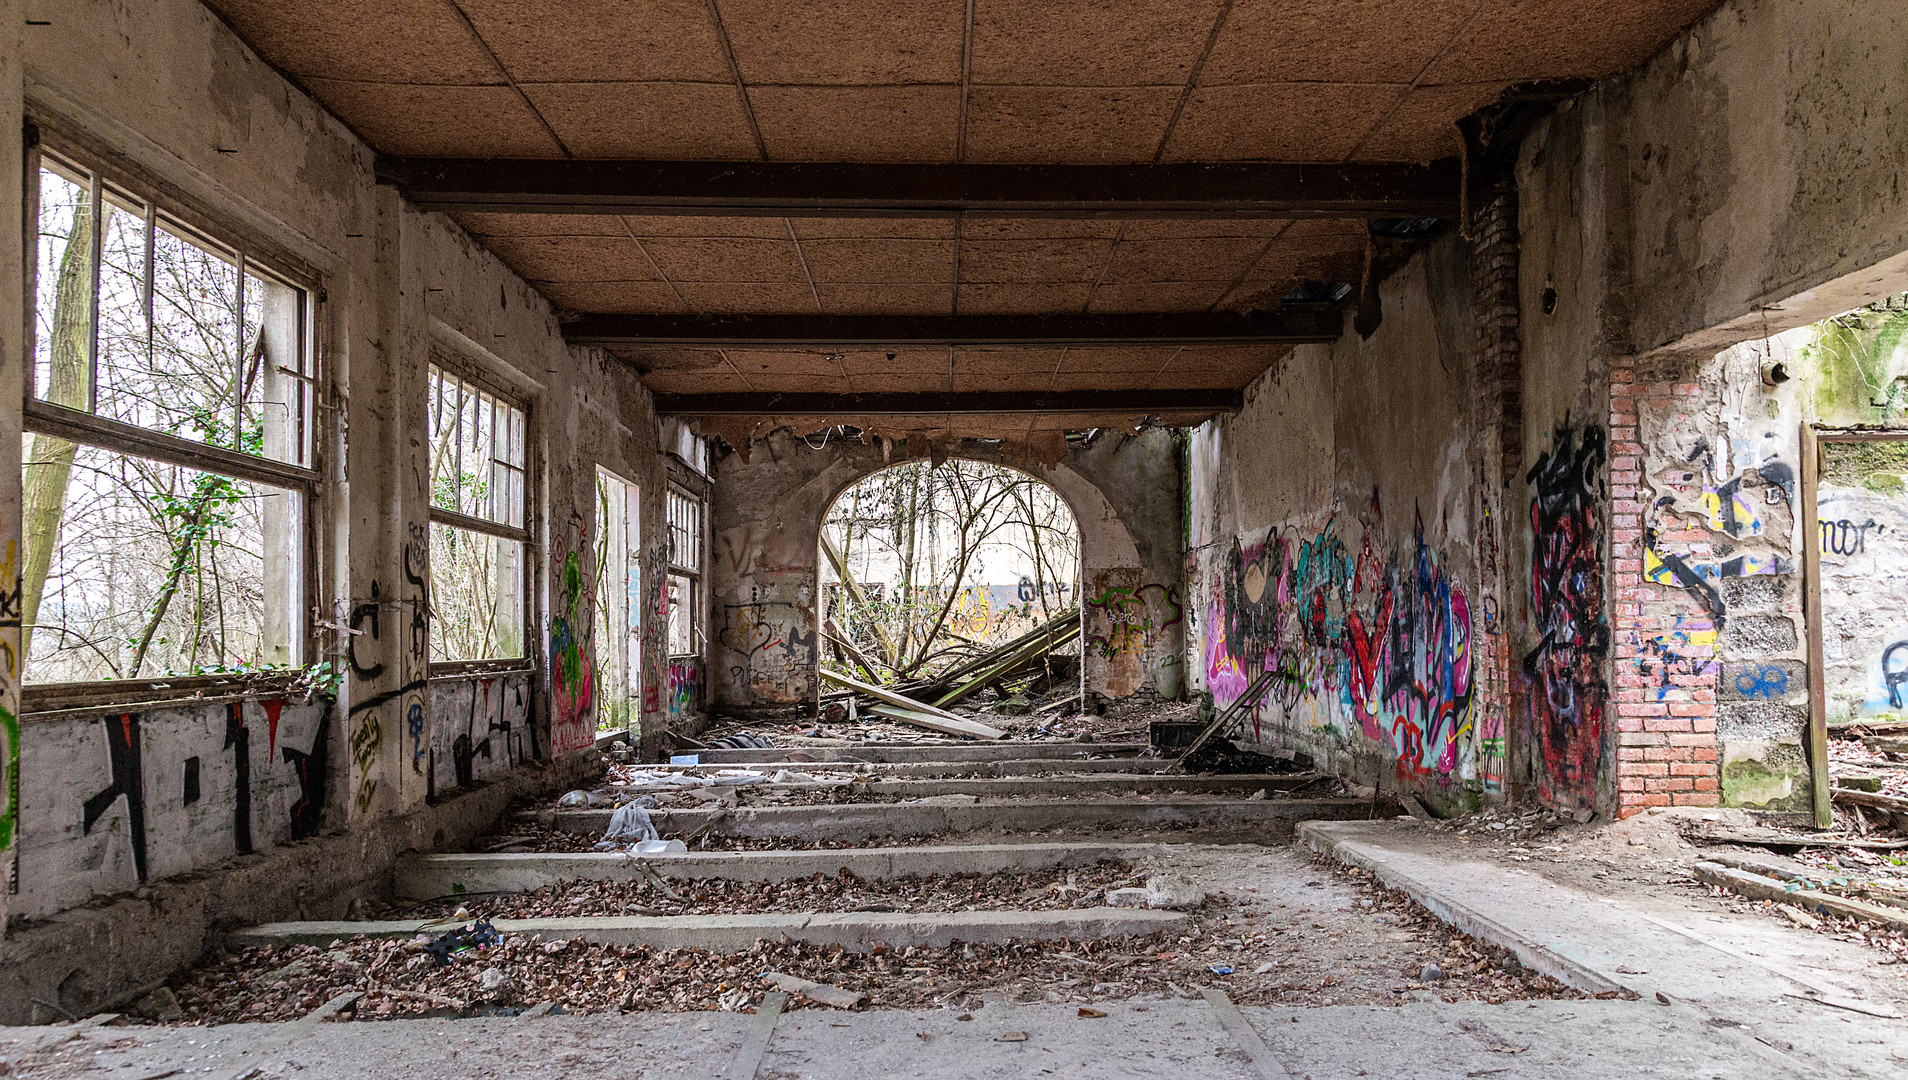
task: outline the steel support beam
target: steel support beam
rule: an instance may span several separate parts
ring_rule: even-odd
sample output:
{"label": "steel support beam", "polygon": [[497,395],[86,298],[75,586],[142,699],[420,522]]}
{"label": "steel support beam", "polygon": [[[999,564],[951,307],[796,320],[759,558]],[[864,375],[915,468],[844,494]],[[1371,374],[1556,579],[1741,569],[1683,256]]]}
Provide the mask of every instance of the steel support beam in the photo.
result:
{"label": "steel support beam", "polygon": [[1345,164],[1240,163],[1131,165],[890,164],[401,158],[386,157],[376,164],[380,178],[399,187],[411,202],[428,210],[528,213],[826,217],[1017,216],[1096,218],[1155,218],[1422,217],[1455,219],[1459,214],[1461,174],[1458,162]]}
{"label": "steel support beam", "polygon": [[1335,341],[1343,318],[1332,305],[1293,303],[1276,312],[1140,314],[1019,314],[950,316],[755,314],[719,315],[616,314],[587,315],[564,325],[564,339],[573,344],[607,346],[708,346],[728,348],[856,348],[973,346],[1293,344]]}
{"label": "steel support beam", "polygon": [[859,417],[895,415],[1118,413],[1153,415],[1189,412],[1235,413],[1243,406],[1243,390],[1242,389],[1105,390],[1030,392],[1008,391],[898,393],[782,393],[762,392],[658,394],[653,399],[658,415],[725,416],[826,416]]}

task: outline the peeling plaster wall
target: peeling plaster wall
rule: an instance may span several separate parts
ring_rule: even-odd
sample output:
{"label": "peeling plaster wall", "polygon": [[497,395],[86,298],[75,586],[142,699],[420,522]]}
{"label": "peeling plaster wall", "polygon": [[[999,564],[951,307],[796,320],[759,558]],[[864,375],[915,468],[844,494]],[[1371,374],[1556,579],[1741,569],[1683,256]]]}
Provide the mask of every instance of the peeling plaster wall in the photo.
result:
{"label": "peeling plaster wall", "polygon": [[[1580,628],[1600,611],[1609,639],[1603,664],[1611,707],[1593,796],[1602,809],[1681,804],[1803,809],[1810,803],[1802,738],[1808,702],[1795,498],[1801,423],[1847,423],[1798,394],[1798,383],[1768,389],[1759,378],[1770,347],[1747,345],[1908,288],[1908,201],[1899,180],[1908,163],[1908,11],[1896,5],[1737,0],[1722,5],[1634,73],[1610,78],[1539,123],[1524,143],[1517,171],[1521,210],[1526,464],[1555,463],[1560,434],[1579,458],[1587,435],[1605,440],[1604,462],[1584,460],[1585,485],[1609,490],[1578,526],[1598,533],[1598,597],[1583,596],[1562,620],[1528,594],[1514,614],[1521,649],[1535,650],[1557,626]],[[1593,793],[1572,757],[1545,759],[1544,734],[1571,731],[1553,688],[1596,684],[1587,660],[1568,681],[1541,663],[1528,667],[1522,701],[1531,733],[1530,768],[1539,785]],[[1543,530],[1526,530],[1516,556],[1541,585],[1547,550]]]}
{"label": "peeling plaster wall", "polygon": [[[3,779],[20,793],[0,845],[17,892],[5,899],[8,918],[49,918],[43,930],[24,930],[5,946],[8,955],[61,956],[33,935],[60,935],[58,912],[92,901],[142,926],[123,895],[191,873],[309,899],[311,909],[337,913],[332,880],[295,859],[274,862],[290,877],[246,879],[232,859],[270,860],[298,838],[345,834],[358,846],[355,882],[369,893],[389,867],[439,797],[524,776],[518,765],[586,750],[594,741],[594,471],[600,463],[641,488],[642,579],[653,598],[663,543],[663,465],[648,394],[633,371],[601,351],[569,349],[548,302],[445,216],[418,212],[373,177],[371,151],[248,50],[210,11],[194,1],[25,0],[4,33],[32,24],[23,50],[0,49],[0,113],[33,119],[47,139],[154,193],[189,220],[246,239],[313,283],[328,403],[320,436],[325,484],[312,506],[318,620],[361,628],[347,665],[342,635],[324,631],[306,662],[332,658],[349,669],[337,705],[288,703],[270,690],[228,701],[20,715],[18,764]],[[426,365],[445,354],[528,405],[531,417],[532,602],[527,613],[525,662],[511,670],[430,678]],[[0,445],[18,448],[21,423],[17,306],[5,307],[0,340]],[[19,541],[17,457],[0,469],[0,549],[13,552]],[[646,603],[643,684],[660,688],[671,676],[660,642],[664,614]],[[8,306],[23,296],[21,243],[4,244]],[[190,944],[181,961],[196,955],[206,929],[182,914],[165,933]],[[578,677],[553,686],[552,637]],[[115,1000],[130,987],[103,977],[91,985],[100,1003]],[[3,170],[13,206],[22,204],[18,158]],[[21,673],[6,669],[0,704],[13,709]],[[660,724],[668,707],[657,694],[641,723]],[[52,999],[60,973],[38,991]]]}
{"label": "peeling plaster wall", "polygon": [[1350,331],[1334,345],[1302,346],[1248,388],[1245,410],[1194,430],[1190,450],[1189,648],[1195,685],[1212,692],[1217,708],[1233,703],[1263,671],[1276,673],[1269,692],[1250,712],[1248,739],[1307,750],[1327,769],[1392,790],[1416,792],[1450,810],[1477,802],[1492,764],[1480,762],[1472,644],[1486,633],[1476,568],[1481,474],[1472,405],[1471,281],[1467,245],[1445,234],[1382,284],[1383,323],[1368,341]]}
{"label": "peeling plaster wall", "polygon": [[[812,710],[817,700],[818,634],[815,622],[819,528],[835,498],[853,483],[905,458],[884,459],[880,446],[835,440],[819,451],[783,430],[757,442],[747,462],[733,452],[718,461],[711,510],[709,693],[717,711],[746,715]],[[1182,657],[1180,585],[1182,567],[1176,458],[1170,434],[1152,430],[1137,437],[1106,431],[1090,448],[1074,448],[1058,467],[1036,474],[1066,501],[1081,532],[1085,609],[1083,670],[1086,690],[1112,708],[1130,707],[1157,694],[1162,682],[1170,689]],[[959,455],[989,462],[999,456],[971,446]]]}

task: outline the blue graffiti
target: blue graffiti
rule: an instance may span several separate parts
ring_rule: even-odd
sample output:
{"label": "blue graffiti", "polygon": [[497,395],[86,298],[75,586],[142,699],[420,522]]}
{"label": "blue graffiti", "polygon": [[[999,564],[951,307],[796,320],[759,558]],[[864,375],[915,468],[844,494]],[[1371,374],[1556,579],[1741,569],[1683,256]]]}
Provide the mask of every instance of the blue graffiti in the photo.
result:
{"label": "blue graffiti", "polygon": [[1762,665],[1755,670],[1746,670],[1738,672],[1735,677],[1735,689],[1744,696],[1766,698],[1780,696],[1787,693],[1789,675],[1785,669],[1774,665]]}

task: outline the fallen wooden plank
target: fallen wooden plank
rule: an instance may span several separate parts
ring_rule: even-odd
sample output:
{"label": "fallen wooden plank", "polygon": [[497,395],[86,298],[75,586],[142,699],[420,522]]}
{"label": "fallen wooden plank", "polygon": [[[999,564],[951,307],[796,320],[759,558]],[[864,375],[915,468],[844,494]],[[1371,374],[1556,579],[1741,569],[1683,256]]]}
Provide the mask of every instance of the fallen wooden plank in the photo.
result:
{"label": "fallen wooden plank", "polygon": [[1908,737],[1892,736],[1869,735],[1862,738],[1862,743],[1869,748],[1880,752],[1908,754]]}
{"label": "fallen wooden plank", "polygon": [[1833,888],[1861,894],[1859,899],[1900,909],[1908,907],[1908,894],[1898,895],[1892,891],[1890,881],[1866,879],[1859,875],[1842,874],[1833,875],[1812,867],[1800,865],[1784,866],[1761,859],[1724,852],[1705,853],[1704,860],[1783,881],[1794,882],[1813,889]]}
{"label": "fallen wooden plank", "polygon": [[1855,789],[1838,787],[1832,791],[1833,801],[1854,805],[1873,807],[1899,814],[1908,814],[1908,799],[1863,791]]}
{"label": "fallen wooden plank", "polygon": [[1908,913],[1857,899],[1843,897],[1812,889],[1790,890],[1783,881],[1708,861],[1699,861],[1694,868],[1695,875],[1705,883],[1725,887],[1753,899],[1764,899],[1792,905],[1818,914],[1824,913],[1861,920],[1896,929],[1908,930]]}
{"label": "fallen wooden plank", "polygon": [[1234,720],[1257,702],[1267,691],[1277,672],[1264,670],[1249,686],[1247,690],[1220,712],[1195,738],[1178,759],[1183,762],[1190,758],[1215,736],[1229,731]]}
{"label": "fallen wooden plank", "polygon": [[871,685],[841,674],[824,669],[819,673],[824,679],[847,687],[875,700],[903,708],[938,716],[948,720],[966,722],[963,718],[924,702],[903,695],[882,687]]}
{"label": "fallen wooden plank", "polygon": [[943,717],[882,703],[868,706],[866,710],[869,714],[880,716],[944,733],[967,735],[987,739],[999,739],[1004,737],[1005,732],[974,721],[958,719],[951,721]]}
{"label": "fallen wooden plank", "polygon": [[1713,844],[1733,844],[1785,848],[1830,847],[1859,848],[1873,850],[1894,850],[1908,847],[1908,840],[1894,841],[1880,841],[1828,836],[1801,836],[1770,833],[1766,834],[1742,832],[1730,830],[1706,830],[1687,833],[1687,838],[1695,842]]}
{"label": "fallen wooden plank", "polygon": [[1829,723],[1828,728],[1831,734],[1865,733],[1873,735],[1908,734],[1908,720],[1858,720]]}

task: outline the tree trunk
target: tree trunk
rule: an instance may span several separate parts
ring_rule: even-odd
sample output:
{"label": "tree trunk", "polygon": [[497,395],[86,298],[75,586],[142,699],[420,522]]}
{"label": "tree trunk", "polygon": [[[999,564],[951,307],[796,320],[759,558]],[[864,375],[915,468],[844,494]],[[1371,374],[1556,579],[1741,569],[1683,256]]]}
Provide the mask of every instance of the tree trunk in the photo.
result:
{"label": "tree trunk", "polygon": [[[82,410],[88,408],[92,325],[93,276],[91,262],[95,216],[83,193],[58,271],[50,336],[50,371],[44,399],[54,404]],[[61,529],[67,488],[76,452],[75,443],[36,433],[28,445],[23,486],[22,524],[25,555],[22,566],[21,655],[23,662],[29,652],[53,552]]]}

